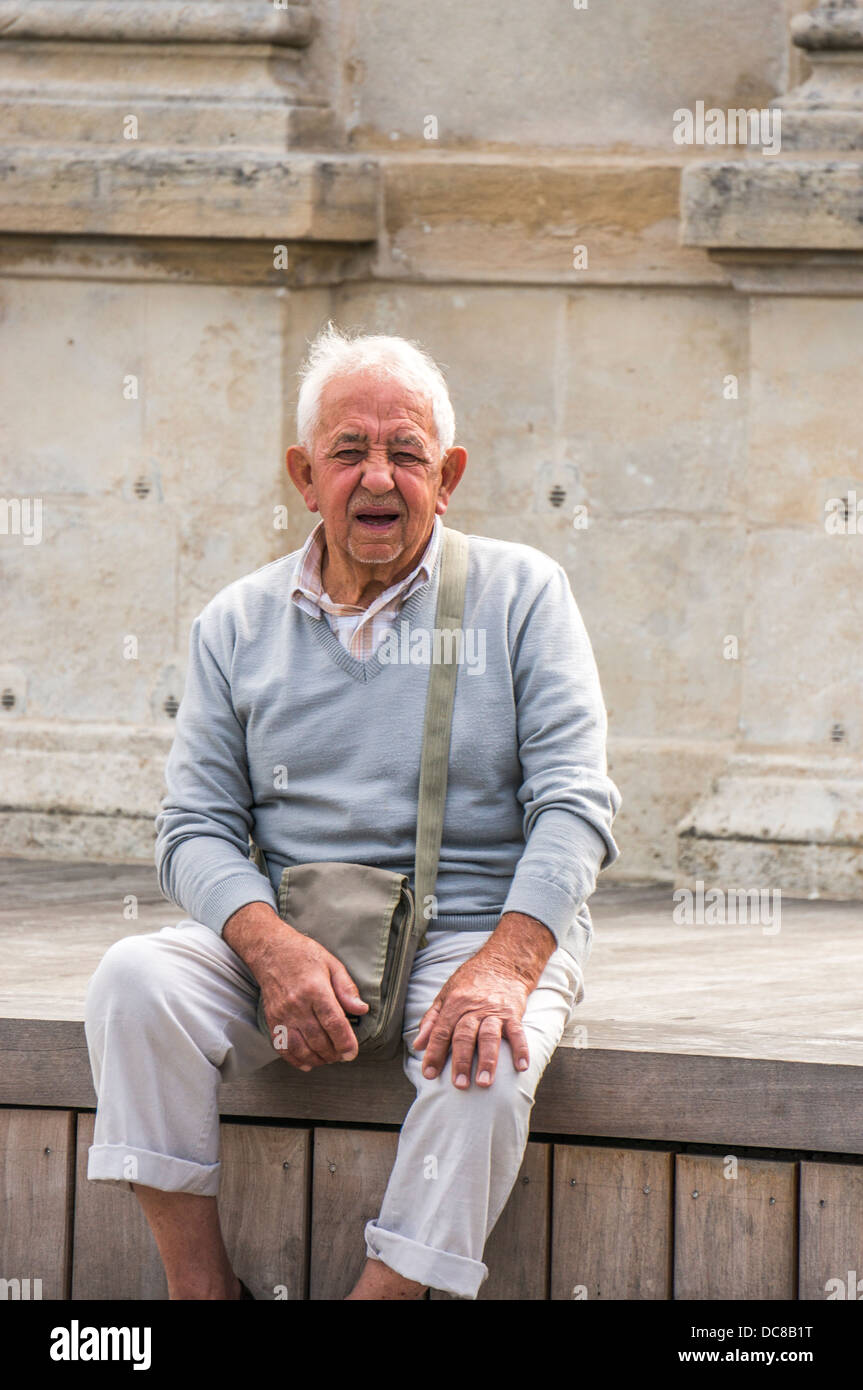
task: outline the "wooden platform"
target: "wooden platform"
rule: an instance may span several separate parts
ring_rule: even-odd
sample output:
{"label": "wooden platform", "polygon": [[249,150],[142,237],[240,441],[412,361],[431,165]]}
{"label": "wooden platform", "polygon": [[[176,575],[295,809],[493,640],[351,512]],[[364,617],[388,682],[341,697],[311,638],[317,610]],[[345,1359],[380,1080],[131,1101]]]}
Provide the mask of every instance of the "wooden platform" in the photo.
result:
{"label": "wooden platform", "polygon": [[[784,901],[779,931],[746,924],[686,926],[674,924],[671,888],[602,887],[591,902],[596,937],[573,1044],[558,1049],[540,1085],[523,1174],[485,1252],[492,1275],[480,1296],[506,1298],[825,1298],[829,1280],[863,1268],[863,904]],[[120,1189],[87,1182],[85,1174],[95,1101],[82,1023],[85,985],[111,941],[180,920],[182,913],[162,899],[149,867],[0,860],[0,1136],[6,1215],[0,1274],[43,1277],[44,1297],[164,1297],[159,1261],[132,1196]],[[376,1213],[412,1092],[398,1062],[323,1069],[305,1076],[277,1060],[252,1079],[222,1087],[224,1219],[238,1271],[262,1298],[341,1297],[362,1255],[361,1224]]]}

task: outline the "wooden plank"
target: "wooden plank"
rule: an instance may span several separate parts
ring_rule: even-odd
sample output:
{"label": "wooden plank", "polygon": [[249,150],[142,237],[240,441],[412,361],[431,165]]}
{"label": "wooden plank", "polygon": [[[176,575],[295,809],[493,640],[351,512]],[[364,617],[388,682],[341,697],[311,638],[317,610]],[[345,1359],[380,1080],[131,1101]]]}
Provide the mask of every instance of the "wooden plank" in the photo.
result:
{"label": "wooden plank", "polygon": [[310,1299],[315,1300],[341,1300],[351,1290],[365,1263],[364,1225],[367,1221],[377,1217],[397,1151],[398,1134],[394,1132],[321,1128],[314,1131],[314,1150],[312,1196],[312,1233],[310,1271]]}
{"label": "wooden plank", "polygon": [[249,1077],[221,1085],[219,1095],[219,1113],[238,1117],[250,1114],[310,1121],[330,1121],[378,1125],[401,1124],[415,1097],[415,1090],[405,1075],[401,1057],[386,1061],[356,1060],[348,1064],[326,1066],[305,1074],[278,1059]]}
{"label": "wooden plank", "polygon": [[863,1299],[863,1165],[857,1165],[806,1161],[801,1163],[800,1204],[799,1300],[816,1300]]}
{"label": "wooden plank", "polygon": [[234,1269],[258,1300],[298,1300],[307,1298],[307,1265],[309,1222],[310,1130],[303,1128],[233,1124],[221,1125],[221,1170],[219,1208],[225,1242]]}
{"label": "wooden plank", "polygon": [[675,1186],[674,1298],[681,1300],[790,1300],[796,1297],[797,1164],[793,1162],[738,1159],[730,1153],[726,1156],[681,1154],[677,1156]]}
{"label": "wooden plank", "polygon": [[[863,1067],[590,1048],[558,1048],[541,1078],[531,1119],[531,1130],[540,1133],[747,1146],[863,1154]],[[388,1062],[353,1063],[301,1074],[278,1059],[251,1077],[221,1086],[218,1103],[222,1116],[400,1125],[415,1095],[398,1058]],[[81,1023],[0,1018],[0,1104],[84,1108],[96,1105],[83,1027]]]}
{"label": "wooden plank", "polygon": [[592,1040],[586,1049],[557,1050],[540,1081],[531,1124],[535,1132],[725,1145],[863,1153],[863,1067],[657,1052],[595,1050]]}
{"label": "wooden plank", "polygon": [[672,1189],[673,1155],[663,1151],[575,1145],[555,1145],[552,1214],[551,1298],[555,1300],[664,1300],[671,1296]]}
{"label": "wooden plank", "polygon": [[75,1209],[72,1301],[87,1300],[155,1301],[167,1299],[167,1284],[157,1248],[137,1199],[131,1190],[108,1182],[87,1180],[88,1149],[93,1142],[95,1116],[91,1112],[78,1115],[77,1134],[77,1176]]}
{"label": "wooden plank", "polygon": [[0,1109],[0,1277],[8,1281],[3,1297],[54,1300],[67,1299],[71,1248],[70,1221],[74,1189],[74,1114],[70,1111]]}
{"label": "wooden plank", "polygon": [[[483,1258],[490,1273],[478,1292],[478,1300],[517,1301],[544,1300],[548,1298],[548,1266],[551,1166],[551,1145],[529,1141],[519,1174],[509,1199],[487,1241]],[[432,1289],[430,1299],[450,1299],[456,1296]]]}
{"label": "wooden plank", "polygon": [[0,1018],[0,1104],[61,1107],[74,1110],[96,1107],[96,1101],[83,1022],[36,1020],[22,1018]]}
{"label": "wooden plank", "polygon": [[[267,1126],[222,1125],[220,1138],[222,1164],[219,1204],[226,1244],[237,1272],[259,1299],[305,1297],[309,1131]],[[93,1137],[94,1116],[81,1114],[78,1127],[78,1194],[75,1217],[73,1299],[166,1300],[167,1285],[157,1248],[135,1194],[109,1183],[86,1180],[87,1153]]]}

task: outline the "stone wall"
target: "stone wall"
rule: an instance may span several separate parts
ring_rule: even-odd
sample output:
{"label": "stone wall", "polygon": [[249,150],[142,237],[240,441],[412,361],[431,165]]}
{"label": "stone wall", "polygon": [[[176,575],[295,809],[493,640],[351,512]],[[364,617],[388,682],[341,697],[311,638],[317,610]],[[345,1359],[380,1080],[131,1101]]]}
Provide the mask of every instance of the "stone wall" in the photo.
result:
{"label": "stone wall", "polygon": [[[470,7],[452,0],[323,0],[280,7],[263,0],[0,1],[0,105],[8,133],[0,157],[0,349],[4,385],[0,546],[4,607],[0,656],[0,854],[148,859],[192,618],[219,588],[303,541],[312,521],[284,475],[284,450],[293,440],[296,371],[308,338],[326,320],[419,338],[446,367],[469,468],[448,515],[457,528],[532,543],[566,565],[595,647],[610,719],[610,769],[622,792],[617,877],[678,879],[732,872],[803,894],[860,895],[863,832],[859,644],[863,540],[826,533],[823,504],[858,480],[863,228],[852,217],[863,142],[854,145],[855,3],[827,6],[834,45],[794,45],[788,23],[811,7],[793,0],[589,0],[585,8],[555,0]],[[789,152],[676,144],[675,112],[705,108],[789,109]],[[825,51],[840,121],[799,90]],[[42,541],[30,544],[10,504],[41,503]],[[813,119],[820,149],[800,160]]]}

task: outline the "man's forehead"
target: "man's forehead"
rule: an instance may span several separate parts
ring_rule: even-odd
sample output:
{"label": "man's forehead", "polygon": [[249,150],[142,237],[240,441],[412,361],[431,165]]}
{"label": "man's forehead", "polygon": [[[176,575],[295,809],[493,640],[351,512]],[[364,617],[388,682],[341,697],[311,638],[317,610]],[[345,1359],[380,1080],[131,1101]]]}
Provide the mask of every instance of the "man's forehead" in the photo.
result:
{"label": "man's forehead", "polygon": [[418,428],[426,434],[435,430],[432,403],[420,392],[392,379],[370,379],[357,376],[346,379],[337,379],[328,383],[321,394],[319,419],[321,428],[330,432],[349,428],[353,433],[368,435],[369,428],[377,433],[381,425],[390,430],[397,430],[399,426]]}

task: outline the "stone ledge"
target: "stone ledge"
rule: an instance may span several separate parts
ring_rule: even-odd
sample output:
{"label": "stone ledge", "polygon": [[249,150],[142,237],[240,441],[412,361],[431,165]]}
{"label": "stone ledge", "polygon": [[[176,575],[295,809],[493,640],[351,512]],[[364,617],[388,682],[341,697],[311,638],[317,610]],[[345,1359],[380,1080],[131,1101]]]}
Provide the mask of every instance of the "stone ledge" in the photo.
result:
{"label": "stone ledge", "polygon": [[375,162],[351,157],[291,153],[279,154],[219,150],[114,152],[106,149],[20,147],[4,149],[0,163],[0,232],[130,235],[171,237],[272,238],[277,243],[292,238],[338,242],[363,242],[375,239],[377,227],[378,171]]}
{"label": "stone ledge", "polygon": [[153,823],[163,791],[164,768],[176,727],[167,718],[163,727],[99,725],[88,726],[9,718],[0,724],[0,781],[4,791],[0,808],[0,837],[7,847],[21,844],[26,854],[49,852],[56,839],[58,855],[67,853],[74,838],[76,821],[97,823],[89,830],[80,832],[90,843],[106,830],[103,821],[128,822],[118,839],[135,844],[135,854],[151,852]]}
{"label": "stone ledge", "polygon": [[149,282],[267,287],[281,291],[342,284],[349,280],[370,280],[374,244],[285,239],[287,268],[275,268],[272,237],[268,240],[209,237],[105,237],[0,233],[0,277],[9,278],[104,280],[115,282]]}
{"label": "stone ledge", "polygon": [[140,814],[126,812],[95,814],[58,808],[52,811],[30,808],[0,809],[0,856],[15,856],[23,859],[77,861],[84,858],[105,863],[153,863],[155,842],[154,813]]}
{"label": "stone ledge", "polygon": [[0,41],[42,40],[115,43],[129,42],[160,43],[265,43],[298,47],[310,43],[314,16],[308,4],[295,2],[283,9],[259,0],[197,0],[193,5],[176,0],[150,0],[144,5],[131,4],[126,0],[0,0]]}
{"label": "stone ledge", "polygon": [[829,771],[812,767],[786,772],[756,757],[716,780],[714,788],[678,825],[678,869],[675,886],[692,888],[696,880],[752,888],[758,885],[780,890],[785,895],[842,901],[863,897],[863,782],[845,760]]}
{"label": "stone ledge", "polygon": [[823,298],[863,298],[863,252],[835,251],[758,251],[725,249],[712,251],[710,258],[713,263],[724,267],[734,288],[740,293],[751,295],[789,296],[800,295]]}
{"label": "stone ledge", "polygon": [[[686,161],[678,157],[624,156],[614,154],[561,156],[540,149],[499,154],[438,152],[380,156],[383,206],[382,244],[376,276],[434,281],[467,278],[479,282],[584,285],[601,284],[724,284],[726,271],[679,242],[680,177]],[[577,245],[586,249],[587,264],[573,256]]]}
{"label": "stone ledge", "polygon": [[769,250],[794,249],[855,252],[863,250],[863,162],[847,160],[785,160],[781,163],[749,159],[733,161],[705,161],[685,169],[681,182],[681,235],[684,245],[714,248]]}
{"label": "stone ledge", "polygon": [[734,839],[827,844],[863,847],[863,779],[785,776],[765,774],[748,776],[735,773],[719,778],[714,791],[698,805],[680,825],[678,834],[713,839]]}
{"label": "stone ledge", "polygon": [[700,879],[707,887],[732,887],[738,891],[778,891],[785,897],[841,902],[859,900],[863,895],[863,853],[858,845],[747,840],[742,838],[717,839],[682,835],[678,842],[678,867],[673,886],[692,890]]}
{"label": "stone ledge", "polygon": [[[436,282],[467,278],[483,283],[528,283],[582,286],[605,284],[727,284],[728,272],[693,248],[681,247],[677,232],[682,160],[586,156],[565,158],[538,151],[530,159],[429,152],[426,156],[366,156],[293,150],[181,147],[119,151],[106,144],[73,144],[62,150],[23,142],[0,159],[0,173],[11,192],[0,187],[0,233],[178,239],[290,239],[371,245],[381,237],[372,277]],[[575,269],[573,255],[577,243],[587,247],[588,265]]]}

